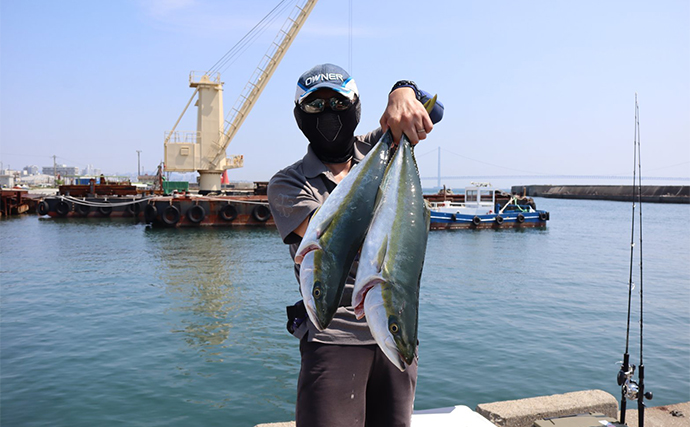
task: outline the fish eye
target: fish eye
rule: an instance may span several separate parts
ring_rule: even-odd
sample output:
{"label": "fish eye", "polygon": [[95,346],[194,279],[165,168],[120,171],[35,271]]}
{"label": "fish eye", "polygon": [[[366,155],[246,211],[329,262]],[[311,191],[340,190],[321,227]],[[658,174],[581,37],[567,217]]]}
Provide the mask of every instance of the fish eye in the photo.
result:
{"label": "fish eye", "polygon": [[313,291],[313,295],[315,298],[319,298],[321,295],[321,290],[319,288],[315,288]]}
{"label": "fish eye", "polygon": [[389,329],[391,333],[396,334],[398,333],[399,329],[398,325],[396,323],[392,323],[389,325]]}

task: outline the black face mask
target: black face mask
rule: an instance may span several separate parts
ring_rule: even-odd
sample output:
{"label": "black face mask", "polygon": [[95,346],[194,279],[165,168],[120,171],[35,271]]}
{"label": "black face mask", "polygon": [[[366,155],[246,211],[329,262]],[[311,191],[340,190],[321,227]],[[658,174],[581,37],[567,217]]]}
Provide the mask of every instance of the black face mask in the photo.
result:
{"label": "black face mask", "polygon": [[351,107],[344,111],[334,111],[327,107],[322,113],[310,114],[303,111],[295,104],[294,113],[297,124],[309,141],[312,148],[319,159],[326,163],[343,163],[349,160],[354,154],[354,132],[360,120],[361,109],[358,97]]}

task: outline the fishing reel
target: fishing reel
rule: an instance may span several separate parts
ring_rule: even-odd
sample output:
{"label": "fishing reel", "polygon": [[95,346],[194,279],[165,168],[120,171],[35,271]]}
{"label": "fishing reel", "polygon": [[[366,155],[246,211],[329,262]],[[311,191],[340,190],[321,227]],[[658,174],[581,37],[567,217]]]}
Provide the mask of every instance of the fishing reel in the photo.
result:
{"label": "fishing reel", "polygon": [[633,378],[636,366],[634,365],[629,365],[629,369],[626,371],[623,363],[621,361],[621,368],[617,376],[617,382],[619,386],[622,386],[623,395],[629,400],[637,400],[639,391],[639,385]]}
{"label": "fishing reel", "polygon": [[[633,378],[636,367],[634,364],[629,365],[629,369],[626,371],[623,361],[621,364],[621,368],[617,376],[617,382],[619,386],[622,386],[622,390],[623,396],[629,400],[638,400],[640,388],[638,383]],[[650,401],[653,397],[653,392],[645,392],[643,397]]]}
{"label": "fishing reel", "polygon": [[622,365],[620,371],[618,371],[618,385],[623,387],[623,395],[626,399],[631,400],[637,400],[638,394],[640,390],[640,386],[636,383],[638,382],[633,379],[633,375],[635,375],[635,365],[630,365],[630,369],[626,370]]}

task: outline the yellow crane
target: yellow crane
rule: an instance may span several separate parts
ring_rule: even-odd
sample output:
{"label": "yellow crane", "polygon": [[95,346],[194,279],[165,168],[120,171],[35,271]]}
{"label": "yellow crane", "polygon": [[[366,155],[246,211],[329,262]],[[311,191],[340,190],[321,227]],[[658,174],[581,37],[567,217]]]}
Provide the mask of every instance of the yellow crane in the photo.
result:
{"label": "yellow crane", "polygon": [[[254,105],[318,0],[306,0],[297,4],[263,57],[226,119],[224,118],[222,92],[223,88],[219,72],[190,72],[189,84],[195,91],[171,131],[165,133],[165,151],[164,158],[165,170],[171,172],[199,172],[199,193],[207,194],[221,191],[221,176],[225,170],[243,167],[243,155],[234,155],[226,157],[227,148]],[[197,130],[192,132],[176,131],[177,126],[197,94]]]}

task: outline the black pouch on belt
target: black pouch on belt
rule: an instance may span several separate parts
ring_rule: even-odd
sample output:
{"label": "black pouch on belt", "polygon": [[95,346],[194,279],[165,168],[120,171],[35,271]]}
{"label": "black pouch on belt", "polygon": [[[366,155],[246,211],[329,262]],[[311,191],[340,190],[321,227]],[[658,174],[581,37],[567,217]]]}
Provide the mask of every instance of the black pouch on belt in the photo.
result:
{"label": "black pouch on belt", "polygon": [[287,321],[286,327],[289,333],[294,335],[296,331],[300,326],[307,318],[307,314],[306,309],[304,305],[303,300],[300,300],[293,305],[286,307]]}

